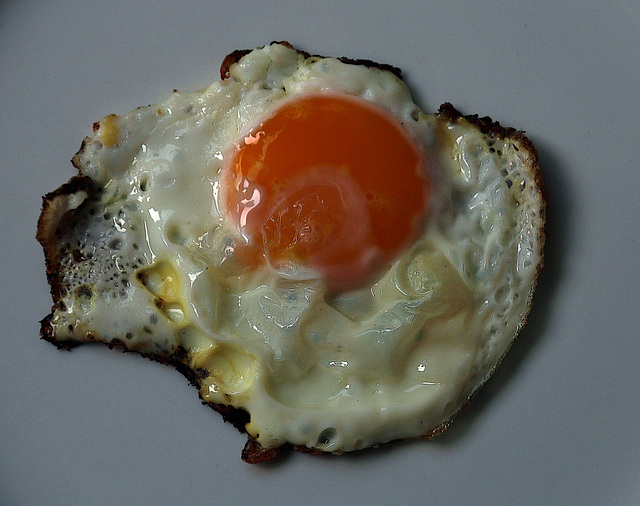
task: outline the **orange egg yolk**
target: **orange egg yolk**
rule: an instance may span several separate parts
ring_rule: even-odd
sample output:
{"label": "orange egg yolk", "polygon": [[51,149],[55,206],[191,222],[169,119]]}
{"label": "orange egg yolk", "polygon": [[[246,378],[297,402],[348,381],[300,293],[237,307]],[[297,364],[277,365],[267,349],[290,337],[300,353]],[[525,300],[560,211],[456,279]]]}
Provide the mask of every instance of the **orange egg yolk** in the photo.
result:
{"label": "orange egg yolk", "polygon": [[288,102],[237,142],[221,178],[222,202],[227,216],[245,239],[235,246],[237,257],[247,265],[267,264],[284,275],[299,279],[321,277],[327,281],[330,291],[352,289],[376,277],[420,232],[427,207],[429,184],[427,177],[428,165],[423,152],[419,150],[398,122],[384,111],[359,98],[324,94],[316,94]]}

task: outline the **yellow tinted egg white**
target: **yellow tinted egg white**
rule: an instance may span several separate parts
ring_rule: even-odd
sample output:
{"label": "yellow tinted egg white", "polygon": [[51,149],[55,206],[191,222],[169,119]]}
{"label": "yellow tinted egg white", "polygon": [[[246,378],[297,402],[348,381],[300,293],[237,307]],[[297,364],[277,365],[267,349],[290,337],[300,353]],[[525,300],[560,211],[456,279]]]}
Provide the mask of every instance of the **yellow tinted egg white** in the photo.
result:
{"label": "yellow tinted egg white", "polygon": [[[164,103],[105,118],[73,161],[98,190],[68,218],[60,246],[63,295],[50,320],[55,341],[120,340],[129,348],[146,354],[167,355],[184,348],[188,365],[196,372],[202,399],[244,409],[252,416],[246,430],[264,447],[289,443],[332,452],[350,451],[400,438],[429,434],[448,420],[493,370],[524,322],[540,262],[542,201],[529,161],[513,140],[490,139],[468,120],[424,115],[414,103],[404,83],[390,72],[327,58],[306,58],[290,48],[276,44],[249,53],[229,69],[231,78],[194,93],[176,92]],[[276,277],[269,269],[246,269],[234,259],[233,234],[220,212],[218,177],[235,139],[284,101],[301,93],[338,92],[363,97],[394,115],[419,145],[437,155],[436,195],[424,233],[373,286],[329,298],[320,279],[293,281]]]}

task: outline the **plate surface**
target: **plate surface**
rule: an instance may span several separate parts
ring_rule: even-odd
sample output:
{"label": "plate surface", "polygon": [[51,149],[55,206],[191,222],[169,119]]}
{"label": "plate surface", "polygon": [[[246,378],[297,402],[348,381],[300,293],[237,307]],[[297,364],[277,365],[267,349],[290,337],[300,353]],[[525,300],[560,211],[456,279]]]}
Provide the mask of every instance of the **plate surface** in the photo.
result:
{"label": "plate surface", "polygon": [[[434,2],[377,3],[349,0],[320,2],[284,0],[262,4],[246,1],[75,2],[70,0],[35,4],[8,0],[0,4],[0,172],[1,287],[5,290],[0,338],[0,504],[107,504],[244,503],[255,498],[265,503],[292,504],[417,502],[431,504],[529,503],[636,504],[640,501],[640,376],[638,227],[640,74],[640,6],[631,0],[575,6],[569,2]],[[250,467],[239,459],[246,438],[198,401],[197,393],[176,370],[93,345],[65,353],[38,339],[39,321],[51,308],[42,253],[34,238],[41,197],[75,174],[69,160],[98,118],[162,100],[174,89],[198,90],[217,78],[219,66],[227,52],[284,39],[311,53],[369,59],[400,66],[417,102],[429,113],[448,100],[465,114],[488,115],[506,125],[525,130],[539,150],[548,199],[547,265],[541,277],[529,323],[498,372],[446,434],[431,442],[411,441],[353,455],[325,458],[293,453],[274,464]]]}

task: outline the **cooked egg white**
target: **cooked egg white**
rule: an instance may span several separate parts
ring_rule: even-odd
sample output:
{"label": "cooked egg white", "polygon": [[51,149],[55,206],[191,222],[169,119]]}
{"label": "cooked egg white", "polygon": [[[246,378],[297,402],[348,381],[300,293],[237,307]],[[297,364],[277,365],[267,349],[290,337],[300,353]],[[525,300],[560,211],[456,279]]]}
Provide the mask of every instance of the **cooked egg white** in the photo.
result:
{"label": "cooked egg white", "polygon": [[[230,68],[230,77],[198,92],[174,92],[166,102],[102,119],[73,162],[93,182],[95,191],[67,195],[57,245],[61,293],[49,323],[54,341],[121,341],[129,349],[153,356],[165,356],[184,348],[189,366],[196,372],[203,400],[233,406],[251,414],[246,429],[264,448],[289,443],[328,452],[350,451],[401,438],[432,435],[443,427],[493,371],[524,323],[541,261],[543,203],[528,151],[515,140],[492,137],[468,120],[421,113],[402,81],[390,71],[325,58],[306,58],[291,48],[275,44],[251,52]],[[313,93],[337,93],[361,98],[387,112],[400,123],[417,146],[434,156],[428,218],[419,233],[370,284],[334,293],[320,276],[285,277],[267,265],[249,267],[236,259],[237,231],[226,217],[220,180],[237,139],[291,98]]]}

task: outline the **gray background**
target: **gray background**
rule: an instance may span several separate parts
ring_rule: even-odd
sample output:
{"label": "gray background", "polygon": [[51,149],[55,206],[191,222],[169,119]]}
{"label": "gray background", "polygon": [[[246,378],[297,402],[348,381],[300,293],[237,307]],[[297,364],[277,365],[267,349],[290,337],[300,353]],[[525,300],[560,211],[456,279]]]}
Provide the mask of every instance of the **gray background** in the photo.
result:
{"label": "gray background", "polygon": [[[1,303],[0,400],[0,504],[234,503],[361,503],[458,504],[521,503],[640,504],[639,304],[640,76],[640,7],[637,1],[587,2],[470,2],[248,1],[70,1],[41,2],[4,0],[0,5],[0,193]],[[400,66],[418,102],[429,112],[448,100],[466,114],[490,115],[506,125],[525,130],[539,150],[547,187],[549,221],[547,267],[542,277],[530,321],[502,368],[445,435],[430,443],[412,441],[337,459],[290,453],[274,465],[250,466],[239,460],[245,438],[199,402],[196,392],[176,370],[101,347],[81,347],[67,354],[38,339],[39,323],[50,307],[42,253],[34,238],[41,195],[57,187],[75,173],[68,161],[98,118],[166,99],[173,88],[196,90],[216,79],[222,58],[234,48],[250,48],[283,38],[312,53],[370,59]]]}

